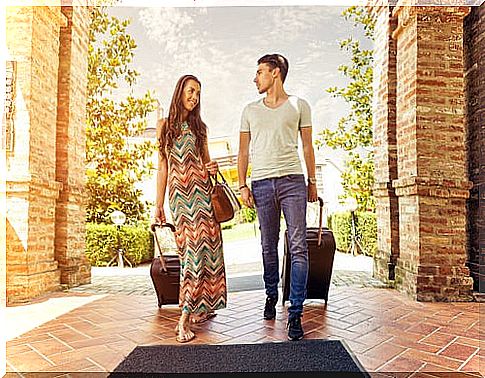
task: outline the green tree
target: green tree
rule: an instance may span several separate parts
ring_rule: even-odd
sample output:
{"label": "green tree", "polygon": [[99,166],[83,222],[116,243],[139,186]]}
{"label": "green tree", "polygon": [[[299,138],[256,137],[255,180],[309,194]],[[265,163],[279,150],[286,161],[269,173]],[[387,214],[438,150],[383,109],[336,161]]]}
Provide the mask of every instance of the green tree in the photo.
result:
{"label": "green tree", "polygon": [[131,94],[120,101],[119,84],[123,83],[131,92],[140,73],[130,68],[137,45],[126,30],[131,20],[121,20],[108,14],[106,7],[93,7],[91,14],[91,22],[89,35],[87,120],[86,131],[87,192],[88,196],[87,211],[87,221],[98,223],[110,223],[109,214],[114,210],[121,210],[126,214],[128,223],[144,219],[146,204],[141,199],[141,191],[135,188],[135,184],[146,176],[153,168],[152,164],[147,160],[154,150],[155,144],[148,141],[136,144],[128,140],[140,135],[146,128],[148,114],[155,110],[156,102],[149,91],[137,99]]}
{"label": "green tree", "polygon": [[[340,48],[351,56],[349,64],[340,65],[338,69],[349,81],[348,85],[342,88],[332,87],[326,90],[334,97],[341,98],[349,104],[349,114],[341,118],[335,130],[325,129],[320,135],[316,142],[318,147],[325,145],[334,149],[342,149],[348,152],[348,156],[345,169],[342,175],[344,193],[343,198],[355,197],[361,209],[375,209],[375,201],[372,195],[372,188],[374,184],[374,168],[372,142],[372,105],[373,51],[369,49],[363,49],[359,40],[350,37],[340,41]],[[353,22],[354,27],[363,27],[365,37],[372,41],[375,23],[365,7],[352,6],[346,9],[342,14],[346,20]]]}

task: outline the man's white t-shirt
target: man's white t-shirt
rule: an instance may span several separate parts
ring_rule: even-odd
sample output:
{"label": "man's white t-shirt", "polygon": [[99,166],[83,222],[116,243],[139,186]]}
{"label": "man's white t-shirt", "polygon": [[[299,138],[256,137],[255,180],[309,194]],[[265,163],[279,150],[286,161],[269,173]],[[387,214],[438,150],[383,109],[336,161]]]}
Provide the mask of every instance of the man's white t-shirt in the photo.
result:
{"label": "man's white t-shirt", "polygon": [[304,174],[298,152],[298,135],[301,128],[312,127],[310,106],[305,100],[291,95],[286,102],[274,109],[266,106],[262,99],[251,103],[246,106],[242,114],[240,132],[250,132],[251,138],[251,161],[252,165],[251,180],[257,180],[279,177],[291,174]]}

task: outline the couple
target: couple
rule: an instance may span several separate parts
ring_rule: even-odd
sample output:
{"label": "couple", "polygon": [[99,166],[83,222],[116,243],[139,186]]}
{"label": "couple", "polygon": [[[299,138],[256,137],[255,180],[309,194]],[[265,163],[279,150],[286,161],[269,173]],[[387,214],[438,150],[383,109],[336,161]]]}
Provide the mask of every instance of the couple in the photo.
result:
{"label": "couple", "polygon": [[[259,58],[254,81],[260,94],[266,93],[266,97],[246,106],[241,120],[238,162],[239,188],[243,203],[250,207],[256,206],[260,226],[264,273],[263,277],[267,296],[263,315],[266,320],[275,319],[278,296],[278,245],[281,209],[284,215],[288,231],[291,257],[290,304],[288,311],[288,339],[299,340],[304,334],[301,323],[308,271],[308,256],[306,238],[306,203],[317,201],[310,107],[305,100],[286,94],[283,86],[289,66],[286,58],[278,54],[271,54]],[[217,174],[218,164],[210,158],[207,140],[207,129],[200,116],[200,98],[201,84],[195,76],[187,75],[180,78],[176,86],[167,119],[160,120],[157,130],[160,145],[157,184],[156,220],[162,223],[166,220],[163,207],[167,183],[170,208],[176,229],[175,235],[181,262],[181,281],[179,301],[182,313],[176,328],[177,342],[191,341],[195,336],[191,328],[191,323],[200,323],[214,316],[216,310],[226,307],[227,294],[220,225],[214,219],[210,197],[212,185],[209,176]],[[298,132],[301,136],[308,177],[307,187],[298,153]],[[252,148],[251,190],[246,183],[250,143]]]}

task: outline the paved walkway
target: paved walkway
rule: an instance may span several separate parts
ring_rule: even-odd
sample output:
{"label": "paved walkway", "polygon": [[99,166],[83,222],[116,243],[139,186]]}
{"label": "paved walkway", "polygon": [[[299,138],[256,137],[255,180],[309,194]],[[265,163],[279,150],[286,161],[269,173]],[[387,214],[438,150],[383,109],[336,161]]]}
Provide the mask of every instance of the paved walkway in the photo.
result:
{"label": "paved walkway", "polygon": [[[326,306],[320,301],[307,301],[304,306],[303,325],[308,339],[340,339],[345,341],[362,365],[375,377],[481,377],[485,372],[485,360],[483,345],[484,324],[479,322],[479,303],[419,303],[405,297],[391,289],[340,287],[330,288],[329,302]],[[42,312],[65,312],[55,318],[21,334],[7,342],[7,372],[31,372],[75,372],[107,376],[137,345],[176,344],[173,330],[179,315],[178,306],[165,306],[158,310],[154,296],[114,294],[97,296],[92,300],[92,293],[54,293],[39,300],[38,307],[25,306],[24,317],[7,312],[7,328],[25,321],[34,322]],[[275,342],[286,342],[286,308],[278,304],[276,321],[263,321],[264,290],[229,293],[228,308],[218,311],[218,315],[210,321],[195,327],[196,338],[192,344],[221,344]],[[86,300],[85,304],[73,309],[65,305],[74,300]]]}
{"label": "paved walkway", "polygon": [[[308,339],[343,339],[367,371],[374,377],[480,377],[485,375],[484,322],[479,319],[485,315],[485,308],[478,303],[424,303],[414,301],[372,279],[372,260],[361,256],[357,257],[336,253],[328,304],[318,300],[307,300],[304,306],[303,325]],[[38,298],[30,303],[7,308],[4,331],[7,339],[7,372],[15,373],[50,372],[49,377],[69,372],[85,373],[89,377],[93,375],[106,376],[138,345],[165,344],[176,344],[173,330],[179,315],[178,306],[171,305],[158,308],[147,265],[135,268],[93,268],[92,284]],[[262,289],[260,257],[251,247],[242,249],[237,244],[225,245],[226,265],[229,285],[228,306],[210,321],[195,327],[196,338],[192,344],[258,343],[286,341],[286,306],[278,304],[276,321],[266,321],[262,319],[265,295]]]}

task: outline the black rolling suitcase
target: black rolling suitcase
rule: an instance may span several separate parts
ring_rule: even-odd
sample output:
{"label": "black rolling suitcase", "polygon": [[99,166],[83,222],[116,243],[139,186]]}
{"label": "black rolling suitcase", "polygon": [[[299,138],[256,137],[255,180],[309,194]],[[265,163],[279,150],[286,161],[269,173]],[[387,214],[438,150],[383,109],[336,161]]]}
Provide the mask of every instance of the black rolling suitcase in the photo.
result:
{"label": "black rolling suitcase", "polygon": [[[324,299],[327,303],[329,289],[331,281],[333,263],[336,247],[335,240],[332,231],[322,226],[323,200],[318,198],[320,206],[319,223],[319,227],[307,227],[307,237],[309,264],[309,268],[307,286],[307,299]],[[289,300],[290,284],[291,259],[288,242],[288,231],[285,231],[284,250],[282,273],[283,301]]]}
{"label": "black rolling suitcase", "polygon": [[161,309],[162,305],[171,304],[179,304],[180,271],[180,265],[179,256],[176,254],[164,254],[159,242],[157,234],[157,228],[162,228],[167,227],[171,232],[175,232],[175,227],[171,224],[165,223],[163,224],[152,224],[151,229],[154,235],[160,255],[153,258],[150,269],[150,274],[158,299],[158,307]]}

